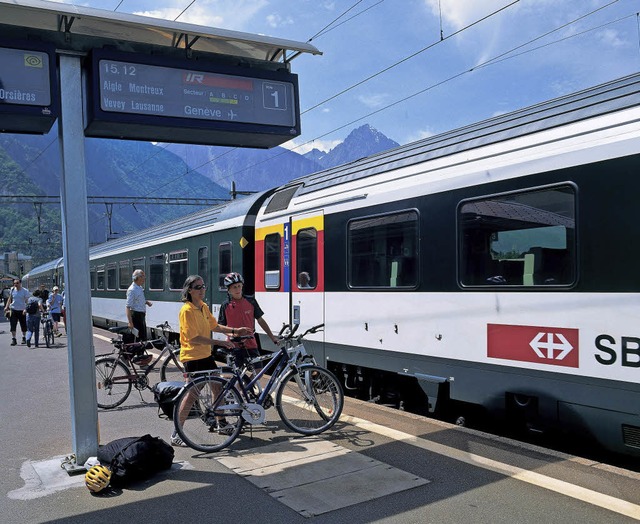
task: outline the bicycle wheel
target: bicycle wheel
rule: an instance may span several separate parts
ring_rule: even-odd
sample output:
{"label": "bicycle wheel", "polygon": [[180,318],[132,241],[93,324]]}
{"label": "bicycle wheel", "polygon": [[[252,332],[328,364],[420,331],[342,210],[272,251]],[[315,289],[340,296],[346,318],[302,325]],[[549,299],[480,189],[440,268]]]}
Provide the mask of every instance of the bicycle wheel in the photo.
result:
{"label": "bicycle wheel", "polygon": [[44,331],[44,336],[46,347],[49,348],[53,346],[54,344],[54,336],[53,329],[52,325],[50,321],[45,322]]}
{"label": "bicycle wheel", "polygon": [[332,427],[338,419],[342,411],[344,402],[344,395],[340,384],[335,376],[327,370],[321,367],[313,365],[304,365],[289,372],[284,378],[277,392],[275,405],[281,419],[292,430],[305,435],[313,435],[318,434]]}
{"label": "bicycle wheel", "polygon": [[160,371],[160,375],[161,381],[184,381],[184,367],[179,359],[179,350],[172,350],[172,352],[167,356],[162,364]]}
{"label": "bicycle wheel", "polygon": [[115,408],[124,402],[128,397],[132,389],[132,384],[129,377],[131,373],[130,369],[119,360],[110,356],[98,358],[95,363],[95,367],[97,390],[97,403],[98,407],[105,409]]}
{"label": "bicycle wheel", "polygon": [[[213,452],[221,450],[232,443],[239,433],[243,423],[241,401],[240,395],[235,388],[229,389],[223,393],[223,388],[229,382],[219,377],[207,376],[193,381],[186,386],[176,400],[173,415],[175,429],[180,437],[189,447],[202,452]],[[224,393],[224,398],[219,401],[218,397]],[[219,402],[215,410],[212,406]]]}

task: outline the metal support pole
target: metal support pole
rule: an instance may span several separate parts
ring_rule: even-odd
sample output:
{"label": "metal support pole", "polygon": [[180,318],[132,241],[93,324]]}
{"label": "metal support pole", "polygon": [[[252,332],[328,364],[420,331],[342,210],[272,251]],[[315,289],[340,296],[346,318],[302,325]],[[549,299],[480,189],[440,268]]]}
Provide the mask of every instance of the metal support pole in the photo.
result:
{"label": "metal support pole", "polygon": [[83,471],[82,466],[90,456],[96,456],[98,447],[98,421],[92,329],[89,271],[89,245],[86,176],[84,148],[83,107],[81,68],[81,57],[60,55],[59,61],[61,114],[58,125],[62,164],[61,182],[62,235],[64,260],[66,313],[69,361],[69,374],[73,452],[76,458],[75,464],[64,463],[64,467],[70,473]]}

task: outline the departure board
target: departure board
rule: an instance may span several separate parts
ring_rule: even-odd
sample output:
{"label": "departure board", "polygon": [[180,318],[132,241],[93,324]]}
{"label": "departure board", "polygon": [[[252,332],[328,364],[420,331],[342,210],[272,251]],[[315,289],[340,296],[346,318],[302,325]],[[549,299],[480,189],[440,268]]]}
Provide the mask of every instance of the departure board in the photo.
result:
{"label": "departure board", "polygon": [[[200,131],[197,144],[215,138],[222,145],[234,144],[243,146],[270,147],[300,134],[299,125],[299,108],[297,100],[297,77],[288,72],[221,66],[214,64],[191,63],[187,60],[177,63],[173,60],[168,63],[149,63],[150,59],[144,55],[135,55],[128,59],[125,53],[112,54],[102,51],[94,51],[93,74],[94,120],[105,122],[113,118],[125,127],[120,126],[117,132],[127,134],[127,126],[139,138],[141,126],[176,126],[182,129],[192,128]],[[97,129],[106,129],[103,124],[88,125],[89,136],[113,136],[95,133]],[[258,139],[256,145],[250,136],[269,135],[269,139]],[[248,144],[242,143],[242,133],[248,134]],[[179,136],[178,141],[193,141]],[[222,137],[218,132],[232,132]],[[203,130],[210,138],[202,137]],[[153,140],[145,131],[144,137]],[[121,115],[131,115],[130,119]]]}
{"label": "departure board", "polygon": [[47,133],[57,117],[58,107],[55,62],[55,57],[52,46],[27,42],[12,42],[2,41],[0,45],[0,132]]}
{"label": "departure board", "polygon": [[293,99],[294,89],[291,83],[229,75],[110,60],[100,60],[100,103],[103,111],[199,119],[286,126],[296,125]]}
{"label": "departure board", "polygon": [[0,47],[0,103],[39,106],[51,106],[51,86],[50,81],[49,58],[47,53],[33,50],[17,49]]}

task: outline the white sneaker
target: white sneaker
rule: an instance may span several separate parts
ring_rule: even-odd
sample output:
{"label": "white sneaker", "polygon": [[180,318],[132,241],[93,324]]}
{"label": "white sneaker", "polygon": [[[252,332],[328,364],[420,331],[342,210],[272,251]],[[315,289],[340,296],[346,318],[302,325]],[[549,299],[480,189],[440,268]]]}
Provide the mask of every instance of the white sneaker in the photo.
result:
{"label": "white sneaker", "polygon": [[187,445],[180,437],[175,431],[171,436],[171,437],[170,441],[172,446],[179,447],[187,447]]}

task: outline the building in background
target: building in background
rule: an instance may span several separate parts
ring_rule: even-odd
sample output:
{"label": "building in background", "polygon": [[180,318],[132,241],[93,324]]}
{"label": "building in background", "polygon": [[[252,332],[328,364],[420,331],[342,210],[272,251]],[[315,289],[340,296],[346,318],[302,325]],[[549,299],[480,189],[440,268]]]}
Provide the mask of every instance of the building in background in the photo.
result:
{"label": "building in background", "polygon": [[18,276],[21,277],[33,268],[33,261],[32,257],[15,251],[3,253],[2,257],[0,260],[0,275]]}

